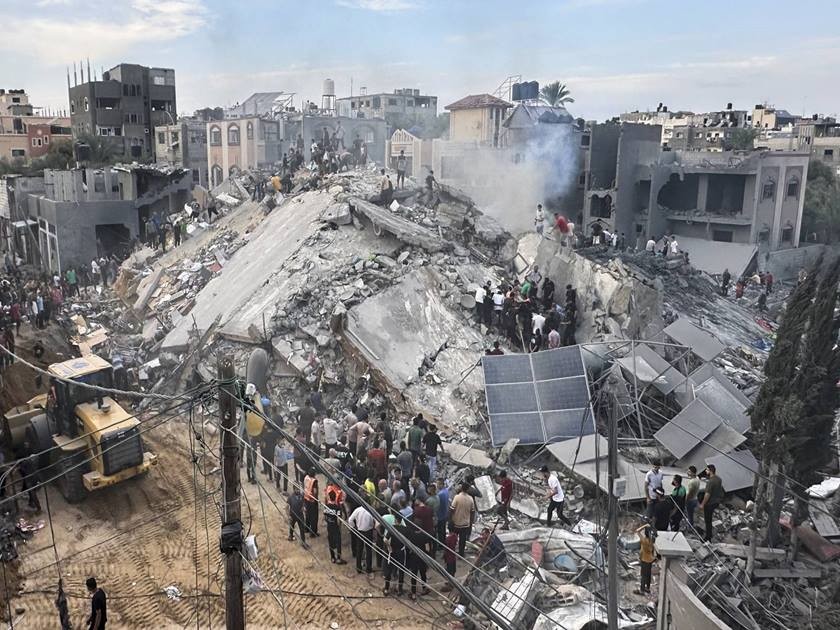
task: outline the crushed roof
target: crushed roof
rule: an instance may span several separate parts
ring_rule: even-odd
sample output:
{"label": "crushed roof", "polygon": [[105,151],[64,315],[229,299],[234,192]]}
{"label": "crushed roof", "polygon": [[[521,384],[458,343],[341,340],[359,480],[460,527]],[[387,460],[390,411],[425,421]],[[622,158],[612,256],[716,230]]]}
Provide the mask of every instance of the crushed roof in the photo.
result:
{"label": "crushed roof", "polygon": [[485,94],[469,95],[444,107],[447,110],[471,109],[494,106],[501,107],[511,107],[510,103],[504,100],[489,94]]}

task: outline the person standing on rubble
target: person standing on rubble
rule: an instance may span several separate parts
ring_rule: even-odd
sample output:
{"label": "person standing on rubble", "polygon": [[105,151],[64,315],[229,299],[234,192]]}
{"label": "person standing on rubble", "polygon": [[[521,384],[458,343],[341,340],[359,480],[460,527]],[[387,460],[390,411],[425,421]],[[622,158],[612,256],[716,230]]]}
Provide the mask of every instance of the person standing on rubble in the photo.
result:
{"label": "person standing on rubble", "polygon": [[430,479],[436,475],[438,451],[442,444],[441,439],[437,431],[437,426],[430,423],[428,432],[423,436],[422,440],[424,447],[426,459],[430,473]]}
{"label": "person standing on rubble", "polygon": [[686,492],[685,504],[686,510],[686,518],[690,529],[694,530],[694,515],[699,503],[698,498],[700,482],[697,474],[696,467],[692,465],[688,467],[687,473]]}
{"label": "person standing on rubble", "polygon": [[[412,425],[407,432],[407,440],[408,450],[413,454],[415,462],[419,458],[421,451],[421,446],[424,434],[423,430],[419,425],[420,421],[418,417],[414,417]],[[405,475],[405,467],[403,467],[403,472]]]}
{"label": "person standing on rubble", "polygon": [[327,416],[322,420],[322,426],[324,435],[325,451],[328,453],[337,446],[339,437],[340,427],[339,423],[331,417]]}
{"label": "person standing on rubble", "polygon": [[653,462],[651,469],[645,474],[644,488],[646,499],[646,515],[648,519],[652,519],[654,515],[655,504],[657,500],[657,490],[663,490],[663,476],[658,462]]}
{"label": "person standing on rubble", "polygon": [[657,555],[655,550],[656,530],[648,523],[646,522],[635,531],[640,536],[640,589],[635,593],[650,595],[650,591],[652,575],[652,567]]}
{"label": "person standing on rubble", "polygon": [[299,410],[298,417],[297,430],[306,436],[310,436],[312,422],[315,420],[315,412],[311,405],[310,399],[304,400],[304,406]]}
{"label": "person standing on rubble", "polygon": [[731,281],[731,275],[727,267],[722,274],[721,279],[721,295],[725,297],[727,295],[729,286]]}
{"label": "person standing on rubble", "polygon": [[537,207],[534,220],[535,230],[538,235],[542,238],[544,232],[545,216],[542,204],[537,204]]}
{"label": "person standing on rubble", "polygon": [[451,500],[449,508],[449,519],[453,528],[458,535],[458,552],[460,556],[464,556],[466,543],[472,528],[475,516],[476,510],[474,498],[469,494],[469,485],[466,483],[462,483],[458,494]]}
{"label": "person standing on rubble", "polygon": [[288,463],[290,458],[290,454],[287,448],[284,440],[281,438],[276,440],[274,448],[273,459],[276,489],[280,490],[280,482],[282,476],[283,486],[283,492],[287,492],[289,479],[288,474]]}
{"label": "person standing on rubble", "polygon": [[387,458],[391,455],[393,448],[393,430],[385,412],[380,412],[380,421],[376,428],[377,432],[381,433],[386,443],[386,448],[385,452]]}
{"label": "person standing on rubble", "polygon": [[671,513],[669,524],[671,532],[679,532],[685,509],[687,490],[682,484],[682,475],[675,474],[672,481],[673,489],[669,498],[673,503],[673,509]]}
{"label": "person standing on rubble", "polygon": [[564,511],[565,495],[562,486],[557,475],[549,470],[548,465],[543,465],[540,470],[547,484],[548,488],[545,496],[549,499],[546,524],[550,528],[552,524],[552,516],[555,511],[559,519],[568,526],[572,525],[571,521],[564,515]]}
{"label": "person standing on rubble", "polygon": [[496,482],[501,486],[496,494],[499,503],[496,515],[504,519],[501,530],[509,530],[509,510],[513,492],[513,482],[507,475],[506,470],[500,470]]}
{"label": "person standing on rubble", "polygon": [[401,150],[396,162],[397,180],[397,188],[405,188],[405,174],[407,167],[407,159],[405,155],[404,150]]}
{"label": "person standing on rubble", "polygon": [[700,507],[703,511],[704,521],[704,541],[711,543],[713,538],[713,519],[715,510],[723,500],[725,493],[721,479],[716,473],[716,467],[712,464],[708,464],[705,472],[707,477],[704,490],[704,495]]}
{"label": "person standing on rubble", "polygon": [[393,199],[393,184],[391,181],[384,168],[380,170],[381,175],[380,182],[380,202],[383,207],[389,207]]}

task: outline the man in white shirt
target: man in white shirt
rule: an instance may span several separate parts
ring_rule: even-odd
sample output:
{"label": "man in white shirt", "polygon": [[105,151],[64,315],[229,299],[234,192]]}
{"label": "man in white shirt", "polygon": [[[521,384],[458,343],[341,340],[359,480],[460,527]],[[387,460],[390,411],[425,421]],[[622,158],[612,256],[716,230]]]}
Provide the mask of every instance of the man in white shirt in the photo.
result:
{"label": "man in white shirt", "polygon": [[366,573],[372,573],[372,558],[373,538],[372,536],[375,522],[373,517],[365,506],[359,506],[353,511],[348,520],[348,525],[352,528],[354,536],[353,540],[355,548],[356,568],[358,573],[362,574],[362,554],[365,553],[366,559]]}
{"label": "man in white shirt", "polygon": [[534,313],[532,317],[532,323],[533,327],[532,332],[536,333],[538,331],[542,336],[546,319],[543,315],[538,313]]}
{"label": "man in white shirt", "polygon": [[479,286],[475,292],[475,311],[477,320],[480,322],[482,321],[483,311],[484,305],[484,301],[487,296],[485,288],[483,286]]}
{"label": "man in white shirt", "polygon": [[657,489],[663,490],[663,476],[658,463],[654,463],[651,469],[645,475],[644,487],[646,499],[646,513],[649,518],[652,518],[657,500]]}
{"label": "man in white shirt", "polygon": [[672,237],[669,246],[671,256],[675,256],[678,255],[679,251],[679,246],[676,237]]}
{"label": "man in white shirt", "polygon": [[655,254],[656,242],[653,238],[649,238],[647,242],[645,247],[645,251],[651,254]]}
{"label": "man in white shirt", "polygon": [[320,455],[321,444],[322,440],[321,433],[321,427],[317,419],[312,421],[310,431],[310,443],[312,448],[316,453]]}
{"label": "man in white shirt", "polygon": [[501,325],[501,321],[504,308],[505,297],[500,286],[493,295],[493,307],[495,322],[497,325]]}
{"label": "man in white shirt", "polygon": [[548,335],[548,349],[555,349],[561,347],[561,337],[560,333],[555,329],[557,328],[552,328]]}
{"label": "man in white shirt", "polygon": [[541,237],[543,236],[544,228],[545,217],[542,205],[538,203],[534,221],[536,233]]}
{"label": "man in white shirt", "polygon": [[338,442],[340,427],[339,423],[335,420],[329,417],[325,417],[322,423],[323,425],[324,439],[327,452],[336,446]]}
{"label": "man in white shirt", "polygon": [[551,527],[552,519],[552,514],[556,511],[559,519],[568,526],[573,525],[563,513],[565,497],[563,489],[558,477],[555,473],[550,472],[548,466],[544,465],[540,468],[543,476],[547,483],[548,489],[545,495],[549,500],[547,515],[547,526]]}

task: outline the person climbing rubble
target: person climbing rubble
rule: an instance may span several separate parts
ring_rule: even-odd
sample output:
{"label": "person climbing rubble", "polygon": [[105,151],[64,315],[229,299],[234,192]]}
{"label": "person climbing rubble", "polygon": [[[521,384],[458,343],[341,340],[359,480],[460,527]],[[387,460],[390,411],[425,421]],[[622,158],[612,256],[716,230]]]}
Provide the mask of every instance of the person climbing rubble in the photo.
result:
{"label": "person climbing rubble", "polygon": [[657,534],[656,529],[649,524],[646,520],[640,527],[634,531],[640,536],[640,550],[639,554],[640,566],[640,586],[638,590],[634,591],[637,594],[645,594],[649,595],[651,592],[652,568],[657,556],[655,549],[655,542]]}
{"label": "person climbing rubble", "polygon": [[555,511],[559,519],[566,525],[570,527],[572,523],[564,514],[565,495],[560,481],[556,473],[550,471],[547,465],[543,465],[540,470],[546,483],[547,487],[545,497],[549,500],[548,504],[546,524],[548,527],[552,527],[552,516]]}

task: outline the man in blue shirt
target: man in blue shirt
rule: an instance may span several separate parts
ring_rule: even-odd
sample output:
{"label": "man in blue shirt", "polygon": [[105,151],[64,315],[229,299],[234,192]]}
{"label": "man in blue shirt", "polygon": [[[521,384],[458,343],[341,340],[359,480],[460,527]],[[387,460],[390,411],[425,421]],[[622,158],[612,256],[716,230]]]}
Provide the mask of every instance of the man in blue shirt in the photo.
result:
{"label": "man in blue shirt", "polygon": [[439,477],[436,484],[437,492],[437,496],[439,500],[439,504],[436,516],[437,518],[436,532],[437,544],[434,551],[444,546],[446,537],[446,528],[449,517],[449,503],[450,501],[449,490],[443,477]]}

